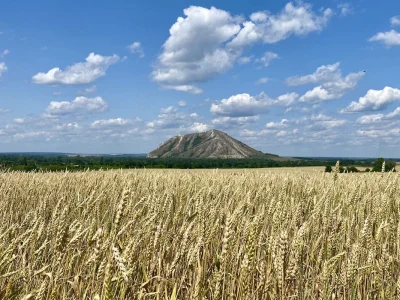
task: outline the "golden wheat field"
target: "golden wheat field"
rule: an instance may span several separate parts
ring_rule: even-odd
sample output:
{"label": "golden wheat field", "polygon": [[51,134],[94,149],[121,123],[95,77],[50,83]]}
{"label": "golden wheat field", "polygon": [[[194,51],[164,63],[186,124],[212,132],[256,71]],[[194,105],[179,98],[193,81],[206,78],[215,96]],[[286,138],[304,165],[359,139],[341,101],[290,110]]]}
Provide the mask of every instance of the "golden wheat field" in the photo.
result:
{"label": "golden wheat field", "polygon": [[400,178],[396,173],[334,174],[320,172],[248,171],[132,170],[128,171],[90,171],[78,173],[0,173],[0,299],[397,299],[400,295],[400,218]]}

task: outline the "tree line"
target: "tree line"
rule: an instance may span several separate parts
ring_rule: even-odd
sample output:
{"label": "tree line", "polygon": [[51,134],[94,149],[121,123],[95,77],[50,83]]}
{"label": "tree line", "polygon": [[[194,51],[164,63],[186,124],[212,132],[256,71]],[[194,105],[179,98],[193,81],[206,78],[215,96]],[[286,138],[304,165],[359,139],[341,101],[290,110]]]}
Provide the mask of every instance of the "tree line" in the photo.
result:
{"label": "tree line", "polygon": [[[4,169],[20,171],[63,171],[67,170],[72,171],[79,171],[87,169],[97,170],[100,169],[112,169],[155,168],[194,169],[233,168],[257,168],[280,167],[319,166],[326,166],[335,165],[336,159],[303,158],[282,160],[276,160],[259,158],[237,159],[216,159],[218,158],[208,159],[172,158],[154,158],[123,156],[87,156],[47,155],[5,154],[0,154],[0,168]],[[343,159],[341,162],[341,167],[354,168],[353,165],[375,168],[373,159],[358,160],[350,159]],[[391,162],[386,161],[387,169],[391,168]],[[354,171],[356,169],[347,169]]]}
{"label": "tree line", "polygon": [[[383,158],[377,158],[373,163],[370,169],[368,166],[365,170],[365,172],[383,172],[381,171],[388,172],[392,171],[396,172],[396,162],[389,160],[385,161],[385,159]],[[361,172],[354,166],[346,166],[348,167],[339,166],[339,173],[345,173],[343,172],[352,173]],[[325,172],[332,172],[334,171],[334,167],[328,164],[325,168]]]}

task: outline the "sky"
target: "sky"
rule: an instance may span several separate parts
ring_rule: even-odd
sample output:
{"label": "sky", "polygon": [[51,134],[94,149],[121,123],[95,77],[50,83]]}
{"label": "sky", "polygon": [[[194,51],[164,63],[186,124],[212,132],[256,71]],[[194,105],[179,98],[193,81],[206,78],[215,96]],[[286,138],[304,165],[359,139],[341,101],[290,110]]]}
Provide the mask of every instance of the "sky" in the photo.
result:
{"label": "sky", "polygon": [[400,1],[355,0],[350,2],[331,0],[309,1],[190,1],[60,1],[39,0],[35,1],[8,1],[7,6],[3,4],[0,20],[0,152],[143,153],[147,153],[172,136],[218,129],[261,151],[286,156],[400,157]]}

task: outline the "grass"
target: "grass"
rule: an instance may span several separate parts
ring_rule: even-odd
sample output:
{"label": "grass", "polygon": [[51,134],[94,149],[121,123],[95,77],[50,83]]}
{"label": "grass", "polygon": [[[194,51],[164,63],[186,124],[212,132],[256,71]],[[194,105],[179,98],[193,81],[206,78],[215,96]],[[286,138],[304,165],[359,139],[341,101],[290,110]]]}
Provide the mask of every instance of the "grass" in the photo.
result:
{"label": "grass", "polygon": [[396,173],[330,174],[320,170],[288,172],[278,170],[154,170],[106,171],[71,173],[0,173],[0,295],[0,299],[393,299],[400,296],[400,279],[398,271],[400,266],[399,177]]}

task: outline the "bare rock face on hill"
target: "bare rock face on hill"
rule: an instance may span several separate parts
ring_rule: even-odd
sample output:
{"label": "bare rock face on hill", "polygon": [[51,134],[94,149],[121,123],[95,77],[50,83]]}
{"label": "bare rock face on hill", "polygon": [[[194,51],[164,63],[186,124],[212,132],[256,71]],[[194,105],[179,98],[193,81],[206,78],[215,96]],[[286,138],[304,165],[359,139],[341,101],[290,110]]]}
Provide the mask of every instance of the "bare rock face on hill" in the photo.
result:
{"label": "bare rock face on hill", "polygon": [[148,158],[165,158],[169,157],[190,158],[260,158],[273,159],[280,158],[277,156],[263,153],[254,149],[243,143],[218,130],[213,129],[205,132],[176,136],[164,142],[156,149],[147,155]]}

